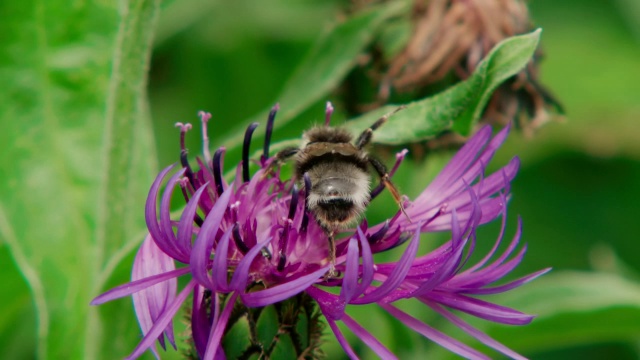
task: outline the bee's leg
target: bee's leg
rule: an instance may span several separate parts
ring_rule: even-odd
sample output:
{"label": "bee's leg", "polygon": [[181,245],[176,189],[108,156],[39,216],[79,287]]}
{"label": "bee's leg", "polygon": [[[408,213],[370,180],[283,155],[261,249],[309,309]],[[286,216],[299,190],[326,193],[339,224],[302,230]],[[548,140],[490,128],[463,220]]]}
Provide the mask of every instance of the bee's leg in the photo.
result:
{"label": "bee's leg", "polygon": [[391,181],[385,165],[381,162],[375,158],[369,157],[368,161],[373,167],[380,178],[381,183],[388,189],[396,203],[397,203],[400,209],[409,221],[411,221],[403,206],[402,199],[399,191]]}
{"label": "bee's leg", "polygon": [[329,259],[330,267],[328,272],[327,275],[328,278],[332,278],[336,276],[337,274],[335,269],[336,255],[335,232],[331,230],[328,234],[329,248]]}
{"label": "bee's leg", "polygon": [[388,120],[389,114],[385,114],[373,124],[368,128],[363,131],[356,140],[355,145],[358,149],[361,149],[367,145],[371,140],[373,131],[374,131],[381,126]]}
{"label": "bee's leg", "polygon": [[274,169],[280,166],[289,159],[294,156],[299,152],[299,148],[295,147],[287,147],[274,155],[274,159],[266,169],[263,176],[265,177],[272,173]]}
{"label": "bee's leg", "polygon": [[329,249],[328,250],[329,270],[326,274],[324,278],[329,279],[333,278],[337,275],[337,271],[335,270],[336,254],[336,249],[335,238],[336,230],[325,224],[318,223],[322,228],[324,232],[327,236]]}
{"label": "bee's leg", "polygon": [[275,160],[274,163],[278,163],[280,164],[286,161],[290,158],[297,154],[299,152],[299,148],[297,147],[287,147],[274,155]]}
{"label": "bee's leg", "polygon": [[373,123],[370,127],[366,129],[360,134],[355,143],[355,146],[359,149],[361,149],[368,144],[371,140],[373,131],[374,131],[385,123],[388,119],[391,116],[397,112],[405,108],[405,106],[401,106],[393,111],[384,115]]}

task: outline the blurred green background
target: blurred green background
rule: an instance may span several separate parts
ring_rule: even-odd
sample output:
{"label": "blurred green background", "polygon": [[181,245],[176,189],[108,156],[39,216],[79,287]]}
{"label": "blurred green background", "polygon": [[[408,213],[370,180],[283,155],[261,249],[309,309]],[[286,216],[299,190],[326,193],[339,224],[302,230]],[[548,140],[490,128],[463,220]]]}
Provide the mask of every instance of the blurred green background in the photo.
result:
{"label": "blurred green background", "polygon": [[[640,242],[638,238],[640,206],[640,5],[637,0],[534,0],[529,2],[533,22],[543,29],[541,80],[563,104],[567,113],[563,121],[548,123],[529,139],[514,131],[492,164],[494,169],[518,154],[523,165],[512,187],[513,197],[509,209],[511,230],[517,213],[523,217],[528,253],[515,275],[553,266],[553,273],[495,300],[501,304],[539,315],[532,325],[516,328],[471,321],[513,349],[533,359],[640,359]],[[223,145],[223,140],[276,102],[291,75],[319,35],[333,24],[345,1],[251,1],[175,0],[164,1],[157,26],[149,75],[148,94],[157,158],[149,159],[147,166],[164,166],[178,160],[178,133],[172,125],[177,121],[197,123],[198,109],[213,113],[210,131],[213,146]],[[2,98],[0,118],[8,132],[0,136],[1,141],[23,152],[32,144],[23,140],[29,131],[29,116],[38,117],[27,107],[54,108],[61,102],[81,104],[67,107],[69,119],[83,115],[82,101],[99,103],[102,92],[77,84],[92,74],[74,73],[77,79],[65,73],[78,63],[107,69],[95,53],[110,54],[112,43],[91,34],[58,29],[55,18],[42,13],[47,7],[41,2],[5,0],[0,6],[5,28],[0,28]],[[16,167],[38,168],[38,163],[24,163],[5,152],[0,172],[2,211],[0,218],[0,259],[3,289],[0,293],[0,357],[6,359],[28,359],[36,357],[43,334],[36,332],[39,322],[28,280],[34,277],[18,265],[33,252],[17,253],[8,238],[23,242],[17,220],[56,234],[55,226],[68,220],[63,214],[78,202],[64,200],[56,190],[28,203],[43,207],[38,211],[11,206],[11,188],[41,185],[12,176]],[[88,309],[78,307],[77,325],[63,326],[66,332],[45,334],[57,350],[49,352],[48,357],[83,358],[87,347],[100,341],[99,358],[121,357],[133,348],[139,335],[129,300],[105,305],[97,317],[84,316]],[[426,353],[433,359],[454,357],[399,325],[380,311],[372,315],[371,308],[354,311],[368,327],[383,323],[376,335],[403,359]],[[74,37],[93,45],[95,54],[71,48],[65,56],[50,56],[47,64],[56,67],[47,81],[65,85],[62,96],[40,97],[13,89],[26,89],[38,82],[17,70],[33,66],[35,75],[47,71],[31,60],[49,56],[40,48],[18,44],[48,36],[51,46]],[[68,278],[79,276],[90,248],[81,246],[83,233],[64,232],[78,240],[60,243],[39,239],[36,246],[56,252],[59,246],[71,246],[64,261],[77,263],[78,272],[60,271],[52,281],[37,286],[60,288],[60,305],[51,305],[50,313],[69,311],[74,300],[73,295],[85,291],[69,285]],[[336,107],[336,124],[347,116],[336,92],[319,100],[273,137],[278,141],[296,137],[312,123],[323,120],[324,101],[333,100]],[[425,186],[423,178],[410,175],[412,171],[433,172],[448,156],[443,152],[427,158],[427,164],[406,162],[396,182],[412,196]],[[97,3],[113,12],[84,11],[81,2],[71,2],[69,8],[80,31],[91,21],[114,33],[115,4]],[[113,275],[97,292],[126,281],[133,253],[131,245],[113,265]],[[79,189],[92,179],[93,168],[80,147],[69,149],[72,159],[78,157]],[[34,25],[31,32],[12,34],[21,18],[34,19],[47,18],[45,31]],[[451,326],[427,311],[420,315],[449,334],[460,335]],[[327,358],[345,357],[328,333]],[[62,211],[56,221],[39,223],[38,214]],[[60,142],[79,143],[72,124]],[[481,238],[492,239],[498,231],[495,224],[481,230]],[[200,144],[196,131],[191,133],[188,146],[195,154]],[[372,209],[371,217],[384,218],[384,205]],[[106,85],[109,75],[102,70],[94,80]],[[355,347],[366,358],[375,358],[361,343]],[[41,179],[48,184],[58,179],[44,172]],[[90,284],[98,274],[89,272],[82,274]],[[113,313],[119,314],[118,321],[102,324]],[[45,265],[52,260],[44,256],[32,261]],[[231,152],[226,164],[233,164],[238,154]],[[142,212],[143,202],[129,205]],[[423,308],[409,304],[414,314]],[[16,65],[15,58],[25,58],[24,64]],[[64,345],[65,339],[82,340]],[[280,103],[283,110],[295,104]],[[494,358],[500,356],[480,347]],[[96,293],[81,295],[90,300]],[[65,316],[52,317],[54,323]],[[68,118],[57,116],[63,124]]]}

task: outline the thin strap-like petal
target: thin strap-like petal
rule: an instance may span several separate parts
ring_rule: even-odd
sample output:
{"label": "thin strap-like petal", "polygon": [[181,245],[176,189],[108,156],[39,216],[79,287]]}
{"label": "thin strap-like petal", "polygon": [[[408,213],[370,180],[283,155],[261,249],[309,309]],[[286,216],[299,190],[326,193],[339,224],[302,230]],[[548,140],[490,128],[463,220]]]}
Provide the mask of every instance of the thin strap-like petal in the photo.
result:
{"label": "thin strap-like petal", "polygon": [[358,242],[355,236],[349,240],[346,262],[346,267],[340,293],[340,300],[347,304],[356,294],[359,269],[359,257]]}
{"label": "thin strap-like petal", "polygon": [[216,248],[212,268],[212,272],[215,288],[211,289],[213,291],[226,292],[230,291],[228,281],[228,245],[233,231],[233,227],[230,227],[223,235]]}
{"label": "thin strap-like petal", "polygon": [[435,291],[428,294],[422,301],[432,300],[438,303],[467,313],[486,320],[499,323],[511,325],[524,325],[529,323],[533,320],[534,316],[523,313],[510,308],[491,303],[474,298],[459,294],[454,294],[437,291]]}
{"label": "thin strap-like petal", "polygon": [[192,280],[187,285],[180,293],[173,302],[157,320],[149,331],[130,355],[125,359],[135,359],[142,355],[154,342],[156,338],[160,335],[171,321],[176,313],[180,308],[182,304],[196,285],[196,282]]}
{"label": "thin strap-like petal", "polygon": [[246,306],[253,307],[260,307],[269,305],[294,296],[303,291],[318,281],[329,269],[329,265],[327,265],[314,272],[283,284],[264,290],[241,294],[243,302]]}
{"label": "thin strap-like petal", "polygon": [[359,359],[342,333],[335,322],[328,317],[327,316],[326,320],[334,334],[339,343],[347,355],[351,360],[357,360]]}
{"label": "thin strap-like petal", "polygon": [[458,327],[484,344],[494,349],[515,360],[526,360],[526,358],[515,352],[469,324],[449,311],[437,304],[432,302],[426,302],[427,305]]}
{"label": "thin strap-like petal", "polygon": [[193,227],[194,219],[202,193],[207,189],[208,183],[204,183],[194,194],[191,198],[183,211],[178,227],[177,236],[177,241],[182,249],[186,250],[188,254],[192,246],[191,242],[193,233]]}
{"label": "thin strap-like petal", "polygon": [[161,199],[160,210],[160,222],[161,230],[164,234],[164,238],[168,241],[168,244],[179,256],[178,260],[184,263],[188,262],[189,256],[188,250],[182,248],[177,241],[173,229],[172,222],[170,216],[171,211],[170,206],[171,198],[175,188],[179,180],[182,176],[182,172],[178,172],[171,177],[167,183],[166,187]]}
{"label": "thin strap-like petal", "polygon": [[456,289],[461,293],[465,293],[477,295],[486,295],[502,293],[518,287],[535,279],[540,276],[545,274],[552,270],[550,268],[546,268],[508,283],[498,286],[494,287],[482,288],[478,288],[474,287],[469,289],[461,288]]}
{"label": "thin strap-like petal", "polygon": [[237,299],[239,293],[233,292],[228,298],[223,311],[217,321],[214,325],[207,345],[207,349],[203,358],[203,360],[213,360],[217,358],[215,356],[218,351],[221,351],[220,346],[220,342],[224,333],[229,317]]}
{"label": "thin strap-like petal", "polygon": [[[181,259],[182,257],[170,243],[160,228],[157,218],[157,202],[159,190],[163,180],[167,174],[175,165],[171,165],[162,170],[153,182],[148,194],[145,206],[145,219],[149,232],[160,249],[170,256],[176,259]],[[183,169],[178,172],[184,174],[185,169]]]}
{"label": "thin strap-like petal", "polygon": [[191,269],[188,267],[187,267],[161,274],[156,275],[121,285],[106,292],[93,299],[89,305],[99,305],[112,300],[133,294],[134,293],[148,287],[173,278],[189,273]]}
{"label": "thin strap-like petal", "polygon": [[193,306],[191,316],[191,332],[193,343],[200,358],[202,358],[206,349],[206,345],[208,340],[208,336],[211,330],[211,325],[209,317],[209,311],[207,302],[205,301],[205,288],[200,285],[197,285],[194,290],[193,299]]}
{"label": "thin strap-like petal", "polygon": [[405,278],[410,269],[418,249],[420,233],[419,231],[421,225],[419,225],[412,238],[407,248],[401,258],[397,263],[394,269],[385,281],[381,285],[371,292],[359,298],[352,301],[353,304],[361,304],[375,302],[379,301],[399,286]]}
{"label": "thin strap-like petal", "polygon": [[408,327],[441,346],[467,359],[490,359],[489,357],[466,345],[444,334],[402,311],[390,304],[379,304],[381,307]]}
{"label": "thin strap-like petal", "polygon": [[190,258],[190,263],[194,279],[203,286],[213,290],[214,284],[209,274],[208,268],[215,238],[230,199],[232,191],[232,187],[228,187],[216,202],[206,218],[195,241]]}
{"label": "thin strap-like petal", "polygon": [[[177,280],[175,277],[132,294],[135,312],[143,334],[147,334],[153,323],[172,301],[175,297],[177,288]],[[166,273],[175,270],[174,259],[167,255],[159,249],[149,234],[147,235],[136,255],[133,266],[132,275],[132,281],[143,279],[149,276]],[[173,334],[173,327],[171,322],[165,330],[166,337],[175,348],[175,342]],[[162,348],[166,350],[164,337],[162,334],[158,339]]]}
{"label": "thin strap-like petal", "polygon": [[352,319],[352,318],[345,314],[342,320],[345,325],[361,340],[371,349],[382,359],[387,360],[394,359],[398,358],[389,350],[376,338],[358,323]]}
{"label": "thin strap-like petal", "polygon": [[357,289],[356,294],[354,294],[355,297],[360,296],[371,284],[373,280],[374,268],[374,264],[372,252],[367,238],[363,231],[359,227],[358,232],[362,254],[362,266],[363,272],[360,284]]}

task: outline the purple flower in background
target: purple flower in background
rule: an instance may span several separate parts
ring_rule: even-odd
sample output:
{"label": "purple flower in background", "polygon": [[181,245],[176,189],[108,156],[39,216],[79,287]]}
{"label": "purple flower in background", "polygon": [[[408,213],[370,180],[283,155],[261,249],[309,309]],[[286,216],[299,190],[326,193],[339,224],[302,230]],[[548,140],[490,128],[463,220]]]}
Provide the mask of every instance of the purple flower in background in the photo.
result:
{"label": "purple flower in background", "polygon": [[[225,355],[221,342],[236,303],[248,308],[266,307],[304,294],[315,301],[342,347],[351,358],[358,358],[337,326],[339,320],[382,358],[396,358],[389,350],[344,311],[354,306],[374,303],[423,336],[466,358],[487,358],[483,354],[432,328],[392,304],[398,299],[417,299],[483,343],[513,358],[522,357],[475,329],[447,309],[455,309],[494,322],[519,325],[531,322],[532,316],[478,299],[474,296],[505,292],[543,274],[544,270],[502,285],[494,285],[520,263],[526,248],[522,247],[513,257],[520,239],[520,227],[504,252],[496,255],[504,236],[507,200],[510,182],[516,175],[519,163],[517,158],[493,174],[484,176],[485,167],[506,137],[508,129],[501,130],[493,139],[490,127],[483,127],[458,153],[426,189],[413,201],[405,200],[406,217],[399,211],[384,223],[370,226],[365,221],[336,239],[336,276],[326,276],[330,268],[327,235],[306,209],[308,183],[300,187],[290,180],[282,180],[272,164],[276,160],[269,156],[270,136],[278,106],[270,112],[263,154],[256,174],[249,176],[249,144],[257,122],[246,130],[242,162],[236,167],[234,180],[228,183],[222,175],[224,148],[220,148],[210,157],[205,127],[211,115],[202,113],[204,158],[197,160],[199,170],[195,171],[187,160],[184,137],[190,126],[181,124],[181,169],[170,176],[173,166],[163,169],[152,184],[146,204],[146,219],[149,232],[135,259],[131,282],[100,295],[91,304],[98,304],[131,294],[144,337],[129,358],[136,358],[149,348],[157,355],[154,344],[157,339],[164,348],[166,339],[175,346],[172,320],[191,293],[191,334],[197,355],[204,359],[224,359]],[[476,265],[463,269],[475,247],[477,227],[502,215],[502,229],[492,250]],[[426,255],[418,255],[419,237],[423,232],[451,230],[451,240]],[[372,255],[405,244],[406,248],[397,263],[375,263]],[[178,188],[187,203],[179,218],[171,218],[170,201]],[[177,276],[190,277],[186,286],[177,293]],[[404,151],[398,154],[391,176],[406,156]],[[380,187],[372,191],[373,198],[381,191]],[[327,118],[333,109],[328,105]],[[159,190],[166,179],[165,190]]]}

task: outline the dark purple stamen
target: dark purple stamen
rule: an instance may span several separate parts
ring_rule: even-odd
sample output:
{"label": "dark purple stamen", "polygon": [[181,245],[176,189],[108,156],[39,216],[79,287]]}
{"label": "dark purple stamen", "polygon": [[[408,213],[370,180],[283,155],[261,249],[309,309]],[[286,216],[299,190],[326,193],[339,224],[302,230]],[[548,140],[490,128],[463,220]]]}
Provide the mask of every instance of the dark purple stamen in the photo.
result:
{"label": "dark purple stamen", "polygon": [[226,149],[223,147],[219,147],[214,154],[212,166],[213,168],[214,178],[216,189],[218,196],[222,195],[223,191],[224,191],[223,187],[222,176],[222,157]]}
{"label": "dark purple stamen", "polygon": [[308,225],[309,220],[308,213],[306,206],[306,201],[308,198],[310,193],[311,187],[311,181],[309,176],[307,172],[303,175],[305,186],[305,205],[304,209],[303,218],[301,224],[300,230],[302,233],[306,232]]}
{"label": "dark purple stamen", "polygon": [[448,204],[446,203],[444,203],[433,216],[432,216],[424,223],[423,228],[424,228],[428,225],[435,219],[444,213],[444,212],[447,208]]}
{"label": "dark purple stamen", "polygon": [[277,268],[279,271],[283,271],[286,262],[286,258],[285,254],[287,245],[290,228],[297,209],[299,191],[297,185],[294,184],[293,186],[289,209],[288,218],[284,225],[281,235],[279,246],[280,247],[279,258]]}
{"label": "dark purple stamen", "polygon": [[255,130],[259,125],[259,123],[255,122],[250,124],[245,132],[245,137],[244,137],[242,157],[243,171],[243,182],[247,182],[250,180],[249,165],[249,156],[250,146],[252,135]]}
{"label": "dark purple stamen", "polygon": [[383,238],[389,230],[390,224],[389,220],[386,220],[384,226],[375,233],[370,236],[368,240],[370,244],[374,244],[383,239]]}
{"label": "dark purple stamen", "polygon": [[232,231],[233,239],[237,248],[243,255],[247,253],[249,249],[242,239],[239,228],[239,223],[236,222]]}
{"label": "dark purple stamen", "polygon": [[402,234],[401,234],[398,240],[393,246],[388,248],[387,250],[401,245],[403,244],[410,239],[413,235],[412,233],[404,233]]}
{"label": "dark purple stamen", "polygon": [[279,104],[274,105],[269,114],[268,118],[264,144],[262,159],[263,162],[269,158],[269,150],[271,137],[276,114],[279,109]]}
{"label": "dark purple stamen", "polygon": [[286,263],[286,257],[284,253],[284,252],[281,251],[279,255],[279,258],[277,268],[278,271],[283,271]]}
{"label": "dark purple stamen", "polygon": [[186,150],[185,140],[186,134],[186,132],[190,130],[193,126],[189,123],[184,124],[180,122],[176,122],[178,123],[175,123],[175,127],[179,127],[180,129],[180,146],[181,150]]}
{"label": "dark purple stamen", "polygon": [[188,159],[188,151],[186,148],[185,141],[186,133],[193,127],[188,123],[185,124],[178,122],[174,125],[180,128],[180,162],[182,166],[185,170],[185,175],[189,181],[192,186],[195,187],[194,174],[189,164]]}
{"label": "dark purple stamen", "polygon": [[182,166],[185,170],[184,176],[185,175],[192,187],[195,187],[195,183],[194,174],[192,170],[188,161],[188,152],[186,149],[182,149],[180,155],[180,161]]}
{"label": "dark purple stamen", "polygon": [[290,206],[288,215],[288,219],[293,220],[294,217],[297,209],[298,201],[298,197],[299,191],[297,185],[294,184],[293,186],[291,198],[290,202]]}
{"label": "dark purple stamen", "polygon": [[[187,187],[191,186],[188,179],[184,178],[179,181],[180,188],[184,197],[186,202],[188,203],[190,199],[189,192],[187,188]],[[203,224],[203,219],[196,213],[194,217],[194,220],[197,225],[200,226]]]}
{"label": "dark purple stamen", "polygon": [[383,183],[380,183],[377,187],[372,190],[370,194],[370,200],[372,200],[376,197],[383,191],[385,187]]}

